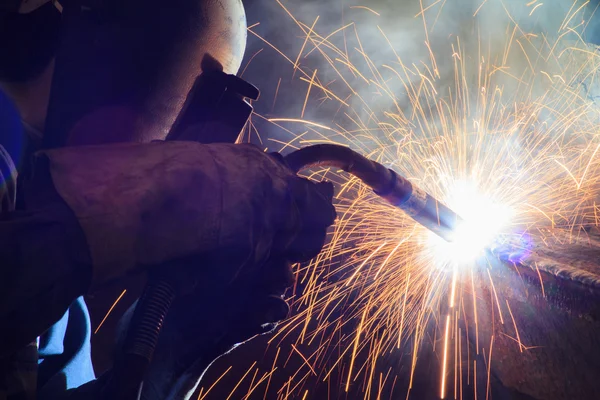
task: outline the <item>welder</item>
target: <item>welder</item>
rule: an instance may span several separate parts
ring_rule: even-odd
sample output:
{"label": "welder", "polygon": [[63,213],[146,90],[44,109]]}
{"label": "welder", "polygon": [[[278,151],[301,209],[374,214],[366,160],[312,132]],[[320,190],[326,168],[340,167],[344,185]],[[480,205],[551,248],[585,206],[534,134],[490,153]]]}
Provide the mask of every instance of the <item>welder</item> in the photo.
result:
{"label": "welder", "polygon": [[[240,66],[247,37],[243,6],[239,0],[176,0],[166,3],[156,0],[77,0],[67,1],[3,0],[0,15],[0,83],[20,113],[23,129],[3,130],[0,155],[2,210],[0,226],[0,399],[65,398],[92,398],[101,392],[110,372],[96,379],[91,362],[89,316],[82,296],[130,276],[154,274],[178,277],[179,304],[175,304],[165,327],[165,340],[160,344],[144,385],[143,398],[186,398],[193,392],[206,366],[232,346],[271,329],[289,310],[281,296],[291,283],[291,263],[309,260],[319,252],[336,214],[332,204],[333,189],[329,183],[314,184],[297,176],[279,156],[267,154],[252,145],[210,144],[164,140],[172,130],[198,77],[210,73],[235,74]],[[24,146],[11,145],[23,134]],[[202,121],[187,130],[201,129]]]}

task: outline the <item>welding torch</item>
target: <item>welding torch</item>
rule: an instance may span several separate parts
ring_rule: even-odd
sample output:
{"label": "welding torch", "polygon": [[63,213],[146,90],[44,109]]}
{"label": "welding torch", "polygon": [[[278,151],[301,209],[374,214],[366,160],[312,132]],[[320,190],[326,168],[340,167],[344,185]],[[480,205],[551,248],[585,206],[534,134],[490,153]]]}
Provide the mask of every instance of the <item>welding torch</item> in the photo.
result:
{"label": "welding torch", "polygon": [[303,148],[286,155],[285,160],[290,168],[296,173],[304,169],[317,166],[330,167],[336,167],[358,178],[378,195],[403,211],[414,220],[450,243],[453,239],[453,234],[462,220],[455,212],[426,192],[392,170],[363,156],[347,147],[333,144],[320,144]]}

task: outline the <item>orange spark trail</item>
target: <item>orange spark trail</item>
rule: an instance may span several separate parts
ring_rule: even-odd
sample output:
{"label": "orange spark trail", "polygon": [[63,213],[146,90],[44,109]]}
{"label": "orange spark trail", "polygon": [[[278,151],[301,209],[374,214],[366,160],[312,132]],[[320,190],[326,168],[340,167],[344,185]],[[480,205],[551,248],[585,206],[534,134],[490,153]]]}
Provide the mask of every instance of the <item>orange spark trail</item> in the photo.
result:
{"label": "orange spark trail", "polygon": [[238,382],[231,391],[229,395],[226,399],[227,400],[229,400],[233,394],[245,378],[254,367],[255,366],[257,362],[255,361],[247,370],[245,374],[240,378]]}
{"label": "orange spark trail", "polygon": [[348,8],[353,9],[364,9],[378,16],[380,16],[380,14],[372,9],[368,7],[364,6],[351,6]]}
{"label": "orange spark trail", "polygon": [[501,323],[502,324],[504,324],[504,320],[503,318],[502,311],[498,297],[492,277],[489,269],[487,269],[488,276],[489,278],[490,284],[492,288],[495,300],[498,310]]}
{"label": "orange spark trail", "polygon": [[111,306],[94,332],[95,335],[100,329],[117,304],[125,294],[126,293],[126,289],[125,288],[122,292]]}
{"label": "orange spark trail", "polygon": [[446,384],[447,362],[449,333],[450,319],[450,315],[447,315],[444,339],[444,344],[443,357],[442,366],[441,387],[440,398],[443,399],[445,398],[446,388]]}
{"label": "orange spark trail", "polygon": [[[228,366],[230,367],[218,377],[203,395],[201,390],[197,400],[204,400],[206,397],[210,392],[217,384],[232,368],[232,366]],[[199,396],[202,395],[202,397]]]}
{"label": "orange spark trail", "polygon": [[307,43],[309,39],[310,38],[315,26],[319,20],[319,16],[318,15],[309,30],[306,34],[305,40],[302,46],[294,63],[294,70],[293,68],[294,74],[298,68],[299,64],[298,64]]}
{"label": "orange spark trail", "polygon": [[356,358],[356,354],[360,338],[361,331],[363,326],[367,310],[365,310],[362,317],[356,333],[354,344],[351,361],[348,373],[348,376],[345,389],[347,393],[348,392],[352,376],[352,372],[355,358]]}
{"label": "orange spark trail", "polygon": [[305,118],[304,117],[305,110],[307,105],[311,89],[313,85],[317,72],[317,70],[315,69],[312,76],[311,75],[311,80],[310,80],[306,95],[301,114],[301,119]]}
{"label": "orange spark trail", "polygon": [[524,347],[521,341],[518,328],[513,315],[510,305],[507,298],[506,302],[513,324],[516,334],[520,352],[522,353],[523,351],[523,347]]}
{"label": "orange spark trail", "polygon": [[491,391],[490,382],[490,375],[491,367],[492,353],[494,340],[494,336],[493,335],[491,336],[489,354],[487,362],[488,362],[487,371],[487,381],[486,396],[486,400],[488,400],[489,397],[488,397]]}

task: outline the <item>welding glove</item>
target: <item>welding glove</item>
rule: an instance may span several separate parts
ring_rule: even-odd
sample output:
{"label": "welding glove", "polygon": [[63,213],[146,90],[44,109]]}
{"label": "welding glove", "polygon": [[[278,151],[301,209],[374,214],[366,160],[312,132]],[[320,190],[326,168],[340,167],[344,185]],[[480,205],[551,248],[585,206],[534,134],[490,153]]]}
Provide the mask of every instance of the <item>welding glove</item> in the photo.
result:
{"label": "welding glove", "polygon": [[[205,372],[215,360],[252,338],[270,331],[275,328],[276,322],[286,317],[288,313],[287,305],[273,301],[277,293],[291,283],[287,265],[276,260],[272,260],[251,273],[242,271],[242,277],[225,286],[205,285],[186,295],[176,297],[164,322],[151,363],[145,374],[140,400],[176,400],[189,399],[197,389]],[[114,372],[109,370],[96,380],[72,391],[69,399],[99,399],[112,398],[114,394],[111,381],[115,379]],[[117,327],[117,353],[115,358],[119,360],[122,347],[137,304],[135,302],[121,318]]]}
{"label": "welding glove", "polygon": [[[286,317],[288,313],[287,305],[276,302],[275,294],[290,282],[286,277],[288,270],[284,264],[268,262],[250,276],[249,274],[224,287],[206,287],[184,296],[177,297],[166,317],[150,367],[146,373],[141,398],[143,400],[172,400],[189,399],[198,387],[204,373],[216,359],[256,336],[269,332],[276,326],[276,322]],[[134,304],[121,320],[118,328],[122,340],[134,309]]]}
{"label": "welding glove", "polygon": [[336,219],[332,203],[333,187],[329,184],[315,184],[296,176],[283,162],[251,145],[216,144],[206,145],[193,142],[156,142],[150,143],[63,148],[42,153],[48,160],[51,177],[57,192],[73,211],[86,237],[93,265],[92,287],[100,287],[122,276],[160,267],[168,269],[169,261],[176,260],[178,265],[190,265],[191,275],[181,269],[172,271],[172,275],[185,277],[184,282],[210,282],[216,286],[233,281],[241,272],[263,264],[268,259],[278,259],[285,263],[308,260],[318,254],[323,245],[327,228]]}

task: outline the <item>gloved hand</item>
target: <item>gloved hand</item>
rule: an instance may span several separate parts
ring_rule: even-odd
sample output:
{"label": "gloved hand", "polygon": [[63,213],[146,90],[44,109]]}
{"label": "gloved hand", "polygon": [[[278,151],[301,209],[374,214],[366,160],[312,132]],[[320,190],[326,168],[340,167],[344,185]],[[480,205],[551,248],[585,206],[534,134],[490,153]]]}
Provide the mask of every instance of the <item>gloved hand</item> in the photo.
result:
{"label": "gloved hand", "polygon": [[[195,267],[191,271],[198,281],[217,286],[230,283],[243,272],[252,275],[252,268],[263,266],[267,258],[287,263],[307,260],[316,255],[323,246],[327,227],[335,220],[335,211],[331,203],[333,190],[330,183],[315,184],[297,176],[279,160],[250,145],[213,144],[205,145],[192,142],[158,142],[150,143],[63,148],[42,153],[48,158],[52,180],[57,191],[74,212],[86,236],[93,264],[92,286],[98,287],[126,274],[166,265],[172,260]],[[173,271],[173,275],[184,274],[184,271]]]}
{"label": "gloved hand", "polygon": [[290,263],[310,259],[319,252],[324,242],[327,227],[333,223],[335,212],[332,205],[333,187],[329,183],[315,184],[298,177],[287,168],[281,157],[266,154],[254,147],[245,145],[202,145],[194,143],[164,142],[58,150],[46,152],[55,189],[73,210],[85,232],[94,262],[94,285],[100,286],[124,273],[148,269],[181,277],[176,283],[196,281],[193,292],[178,297],[169,313],[144,386],[143,399],[185,398],[191,394],[203,372],[214,359],[231,349],[235,344],[271,330],[276,322],[286,317],[290,310],[281,295],[293,282]]}
{"label": "gloved hand", "polygon": [[[267,333],[275,327],[276,322],[286,317],[288,308],[275,293],[280,293],[281,288],[286,286],[288,270],[283,264],[269,263],[252,276],[248,276],[224,287],[205,287],[185,296],[177,297],[171,307],[161,331],[151,364],[145,376],[141,400],[176,400],[189,399],[197,388],[204,373],[216,359],[257,335]],[[135,303],[121,320],[119,329],[121,340],[124,338],[129,321],[134,309]]]}

